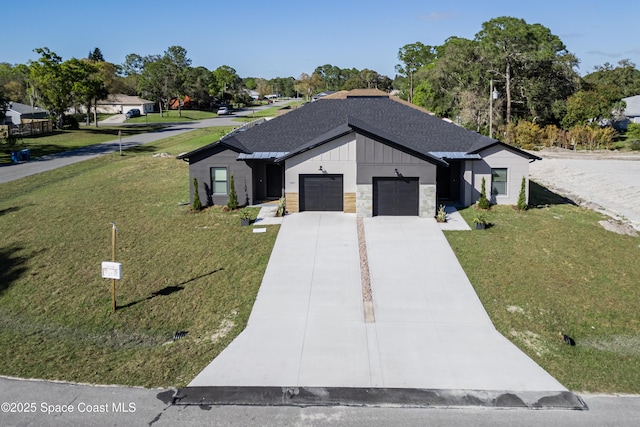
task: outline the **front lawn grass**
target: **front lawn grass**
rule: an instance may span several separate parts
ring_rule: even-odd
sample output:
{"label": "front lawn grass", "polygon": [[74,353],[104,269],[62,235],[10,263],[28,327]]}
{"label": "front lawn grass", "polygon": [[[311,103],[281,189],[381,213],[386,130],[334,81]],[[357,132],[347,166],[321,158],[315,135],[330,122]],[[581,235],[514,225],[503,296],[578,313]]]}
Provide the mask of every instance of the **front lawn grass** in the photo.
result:
{"label": "front lawn grass", "polygon": [[[88,127],[84,126],[77,130],[55,130],[52,134],[39,136],[26,137],[21,139],[18,146],[13,151],[29,148],[32,157],[34,158],[66,151],[117,139],[119,130],[123,138],[138,134],[148,132],[159,128],[156,126],[141,126],[129,127],[125,126],[111,127],[104,126],[96,127],[90,126]],[[0,164],[11,164],[10,150],[5,148],[0,154]]]}
{"label": "front lawn grass", "polygon": [[[227,129],[201,129],[125,152],[123,156],[114,153],[59,169],[0,185],[0,325],[0,375],[95,383],[135,385],[151,387],[184,386],[239,334],[245,326],[279,227],[270,226],[267,233],[254,234],[251,227],[240,227],[240,214],[214,207],[195,213],[184,203],[189,201],[188,165],[173,156],[213,141]],[[111,280],[101,278],[100,263],[111,260],[111,220],[117,224],[116,261],[123,263],[123,279],[117,282],[117,312],[111,314]],[[172,338],[177,331],[189,331],[185,337],[174,342]],[[171,157],[152,157],[159,152],[170,153]],[[258,209],[251,209],[254,219]]]}
{"label": "front lawn grass", "polygon": [[[640,257],[640,239],[607,231],[597,224],[603,215],[574,205],[532,182],[531,187],[531,203],[540,206],[522,213],[509,206],[493,206],[487,215],[494,226],[484,231],[449,231],[445,234],[497,329],[568,388],[576,391],[640,393],[640,269],[637,262]],[[576,339],[576,347],[566,346],[558,335],[560,331]],[[474,207],[460,210],[469,224],[477,211]]]}

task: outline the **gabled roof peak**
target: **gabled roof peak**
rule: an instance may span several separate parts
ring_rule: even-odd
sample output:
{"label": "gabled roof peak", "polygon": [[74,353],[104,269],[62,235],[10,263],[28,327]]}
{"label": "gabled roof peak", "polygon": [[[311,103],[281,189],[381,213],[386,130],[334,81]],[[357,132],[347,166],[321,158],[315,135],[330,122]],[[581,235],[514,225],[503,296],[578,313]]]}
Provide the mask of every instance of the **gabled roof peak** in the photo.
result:
{"label": "gabled roof peak", "polygon": [[363,98],[389,98],[389,94],[385,92],[378,89],[354,89],[349,91],[345,90],[336,92],[318,99],[319,100],[336,99]]}

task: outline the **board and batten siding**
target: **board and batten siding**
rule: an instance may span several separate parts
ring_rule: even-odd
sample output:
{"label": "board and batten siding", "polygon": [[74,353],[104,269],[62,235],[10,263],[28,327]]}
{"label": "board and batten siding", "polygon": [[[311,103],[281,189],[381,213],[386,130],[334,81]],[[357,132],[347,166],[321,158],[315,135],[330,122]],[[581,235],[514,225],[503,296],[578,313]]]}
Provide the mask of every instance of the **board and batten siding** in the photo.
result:
{"label": "board and batten siding", "polygon": [[[299,154],[285,161],[285,193],[298,193],[299,189],[299,175],[304,174],[339,174],[343,175],[344,192],[355,193],[356,159],[354,134],[349,134],[335,140]],[[318,170],[322,165],[323,171]]]}
{"label": "board and batten siding", "polygon": [[[482,177],[485,178],[486,191],[491,203],[500,204],[513,205],[517,204],[520,190],[522,177],[524,176],[526,180],[526,193],[528,202],[529,186],[529,159],[501,145],[496,145],[479,152],[483,160],[473,162],[474,184],[474,197],[471,203],[475,203],[480,194]],[[497,196],[491,195],[492,181],[491,168],[503,168],[507,169],[507,194]]]}
{"label": "board and batten siding", "polygon": [[[354,200],[356,191],[356,173],[355,134],[351,133],[299,154],[285,161],[285,193],[287,209],[290,212],[299,212],[299,176],[309,174],[338,174],[343,176],[344,212],[355,212],[355,204]],[[319,171],[321,165],[324,171]]]}
{"label": "board and batten siding", "polygon": [[357,187],[356,214],[361,217],[371,217],[373,213],[373,177],[396,177],[396,171],[402,176],[409,178],[418,178],[419,184],[419,216],[424,217],[431,217],[435,216],[436,200],[436,181],[437,165],[423,160],[364,135],[358,134],[356,138],[357,172]]}
{"label": "board and batten siding", "polygon": [[358,134],[356,140],[356,150],[358,170],[357,171],[357,184],[371,184],[373,177],[396,177],[395,169],[404,177],[419,177],[419,184],[436,184],[436,175],[437,169],[436,165],[427,161],[423,160],[378,141],[363,135]]}

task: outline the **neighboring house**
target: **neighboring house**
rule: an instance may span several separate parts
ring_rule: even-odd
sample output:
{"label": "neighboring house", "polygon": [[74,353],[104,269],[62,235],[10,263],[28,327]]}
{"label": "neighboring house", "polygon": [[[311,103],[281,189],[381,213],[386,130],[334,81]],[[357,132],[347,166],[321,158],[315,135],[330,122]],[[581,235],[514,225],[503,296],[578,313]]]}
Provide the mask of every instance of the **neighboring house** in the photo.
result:
{"label": "neighboring house", "polygon": [[199,185],[198,191],[203,205],[224,205],[228,200],[230,177],[234,176],[235,188],[240,204],[253,204],[261,201],[286,197],[287,211],[292,212],[316,210],[351,212],[363,217],[382,215],[416,215],[433,218],[439,203],[450,203],[465,207],[475,202],[480,194],[482,177],[486,179],[486,190],[492,201],[499,204],[517,204],[522,177],[526,178],[528,194],[529,162],[541,159],[526,152],[460,127],[436,117],[422,109],[377,90],[355,90],[331,95],[256,126],[229,134],[219,141],[177,157],[189,161],[190,183],[197,177]]}
{"label": "neighboring house", "polygon": [[34,120],[43,120],[49,118],[49,114],[47,110],[39,107],[32,107],[28,105],[15,102],[9,102],[7,110],[5,114],[4,124],[9,125],[9,124],[18,125]]}
{"label": "neighboring house", "polygon": [[313,102],[325,97],[328,96],[332,95],[336,93],[336,91],[323,91],[325,92],[321,92],[313,96],[311,100]]}
{"label": "neighboring house", "polygon": [[[169,106],[170,109],[178,109],[179,107],[188,109],[191,108],[191,101],[189,96],[187,95],[186,94],[182,100],[176,97],[170,99]],[[141,112],[143,111],[142,109]]]}
{"label": "neighboring house", "polygon": [[[113,94],[108,96],[106,100],[99,100],[97,103],[97,113],[108,114],[123,114],[132,109],[139,109],[142,114],[154,112],[154,102],[140,98],[141,97],[119,94]],[[80,112],[84,113],[84,107],[82,107]]]}
{"label": "neighboring house", "polygon": [[260,98],[259,93],[258,91],[254,90],[249,90],[245,89],[245,90],[253,100],[257,100]]}
{"label": "neighboring house", "polygon": [[633,96],[621,99],[626,103],[626,107],[623,112],[625,117],[622,121],[618,122],[617,127],[620,129],[626,130],[629,123],[640,123],[640,95]]}

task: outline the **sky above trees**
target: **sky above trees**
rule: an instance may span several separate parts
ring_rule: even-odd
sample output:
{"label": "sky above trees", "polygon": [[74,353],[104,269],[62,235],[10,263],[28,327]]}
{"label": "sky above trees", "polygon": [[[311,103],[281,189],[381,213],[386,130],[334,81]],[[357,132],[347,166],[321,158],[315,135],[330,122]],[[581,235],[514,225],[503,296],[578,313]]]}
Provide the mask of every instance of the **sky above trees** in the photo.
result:
{"label": "sky above trees", "polygon": [[180,3],[163,0],[148,1],[112,0],[107,3],[67,0],[61,3],[24,0],[3,5],[3,16],[22,16],[11,25],[13,35],[0,49],[0,62],[16,64],[38,59],[35,48],[47,47],[64,58],[85,58],[96,47],[100,48],[106,61],[121,65],[128,54],[148,55],[164,51],[167,46],[179,45],[187,49],[194,66],[203,66],[211,70],[226,64],[235,68],[240,76],[272,78],[310,73],[320,64],[332,64],[344,68],[372,69],[393,79],[399,48],[410,43],[421,42],[428,45],[441,45],[451,36],[472,39],[486,21],[501,16],[510,16],[524,19],[529,23],[539,23],[550,29],[580,61],[580,75],[591,73],[595,66],[627,58],[640,64],[640,40],[637,36],[637,24],[640,20],[640,9],[612,7],[611,1],[543,0],[531,2],[488,0],[484,1],[430,2],[418,0],[400,0],[392,3],[375,0],[366,3],[329,0],[318,2],[247,0],[243,2],[196,0]]}

